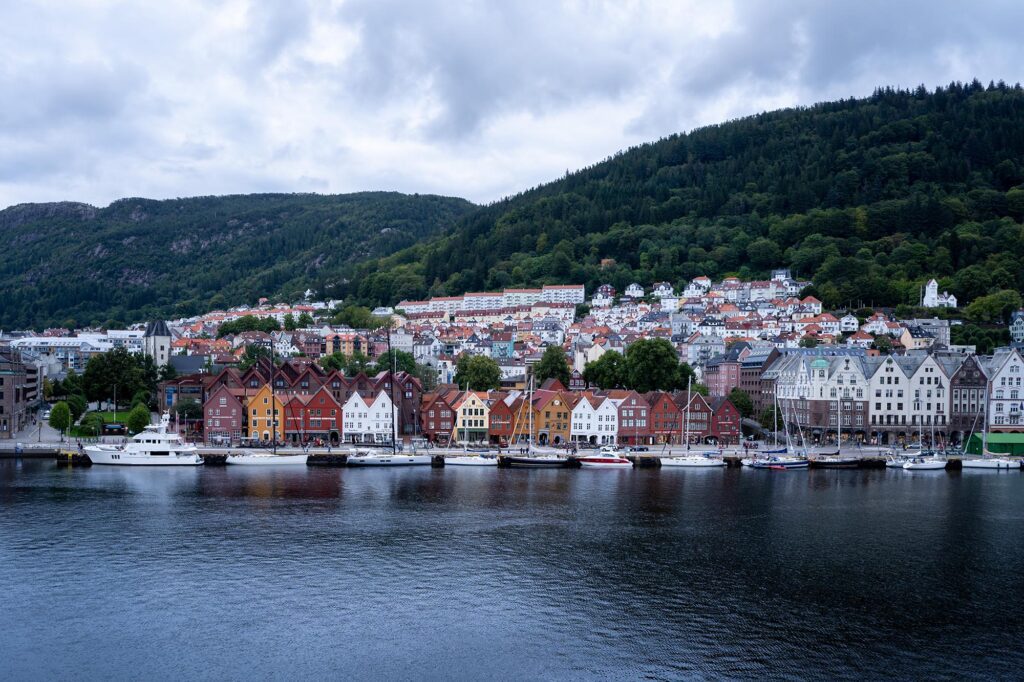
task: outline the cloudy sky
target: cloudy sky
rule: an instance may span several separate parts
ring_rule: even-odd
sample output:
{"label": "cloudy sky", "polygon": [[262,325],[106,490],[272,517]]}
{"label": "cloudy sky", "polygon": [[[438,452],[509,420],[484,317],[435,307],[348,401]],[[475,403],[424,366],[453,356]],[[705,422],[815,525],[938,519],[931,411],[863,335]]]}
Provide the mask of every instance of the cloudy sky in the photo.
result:
{"label": "cloudy sky", "polygon": [[869,93],[877,84],[934,86],[958,79],[1024,81],[1024,2],[803,1],[619,2],[363,0],[176,0],[172,2],[58,1],[0,3],[0,204],[71,199],[102,205],[122,196],[166,197],[272,191],[344,192],[375,189],[455,195],[483,203],[560,176],[636,143],[759,111]]}

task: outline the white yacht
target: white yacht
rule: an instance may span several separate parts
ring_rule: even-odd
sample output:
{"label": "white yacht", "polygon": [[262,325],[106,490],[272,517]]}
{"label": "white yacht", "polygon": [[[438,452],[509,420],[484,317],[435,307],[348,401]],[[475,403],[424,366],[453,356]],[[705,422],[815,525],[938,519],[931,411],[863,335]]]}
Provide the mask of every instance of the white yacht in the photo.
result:
{"label": "white yacht", "polygon": [[719,451],[707,451],[679,456],[663,457],[660,463],[662,467],[695,467],[699,468],[708,467],[724,467],[726,464]]}
{"label": "white yacht", "polygon": [[947,463],[945,459],[941,459],[934,456],[918,456],[910,459],[902,465],[904,470],[912,470],[916,471],[923,470],[945,470]]}
{"label": "white yacht", "polygon": [[463,466],[498,466],[498,460],[496,456],[484,453],[473,453],[467,450],[463,455],[444,455],[444,461],[446,466],[450,465]]}
{"label": "white yacht", "polygon": [[203,459],[199,456],[196,446],[185,442],[179,434],[168,432],[169,414],[164,413],[159,424],[146,426],[144,430],[130,439],[126,444],[117,446],[100,444],[83,448],[93,464],[103,465],[194,466],[203,464]]}
{"label": "white yacht", "polygon": [[348,456],[347,461],[348,466],[390,466],[413,465],[430,465],[432,457],[428,455],[402,454],[392,451],[366,450],[360,451],[353,449]]}
{"label": "white yacht", "polygon": [[279,455],[263,452],[244,452],[239,454],[229,454],[226,459],[226,463],[230,465],[258,466],[295,465],[306,465],[307,461],[307,454],[301,454]]}
{"label": "white yacht", "polygon": [[987,456],[982,458],[964,458],[962,461],[962,468],[967,469],[1017,469],[1021,468],[1021,462],[1005,458]]}

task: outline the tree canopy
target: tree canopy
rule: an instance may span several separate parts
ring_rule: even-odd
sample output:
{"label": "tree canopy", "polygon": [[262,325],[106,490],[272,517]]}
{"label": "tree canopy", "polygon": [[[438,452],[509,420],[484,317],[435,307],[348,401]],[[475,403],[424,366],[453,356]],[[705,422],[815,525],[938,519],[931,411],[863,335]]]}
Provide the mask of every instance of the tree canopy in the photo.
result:
{"label": "tree canopy", "polygon": [[500,388],[501,371],[497,362],[490,357],[479,355],[472,356],[463,354],[456,363],[455,383],[461,388],[474,391],[484,391]]}
{"label": "tree canopy", "polygon": [[678,287],[695,276],[761,278],[781,266],[815,283],[809,291],[829,306],[869,307],[918,302],[921,286],[932,277],[964,303],[1004,289],[1024,290],[1024,90],[1017,86],[974,82],[927,90],[878,89],[872,96],[754,115],[634,147],[593,166],[480,209],[460,219],[450,231],[405,250],[361,265],[347,290],[349,298],[371,305],[399,300],[398,276],[431,282],[430,291],[449,296],[475,290],[559,283],[585,284],[589,292],[606,282],[621,290],[631,282],[670,281]]}
{"label": "tree canopy", "polygon": [[586,363],[583,373],[584,380],[590,385],[603,389],[614,389],[624,387],[626,382],[624,357],[616,351],[606,351],[596,360]]}
{"label": "tree canopy", "polygon": [[548,379],[556,379],[568,388],[571,376],[568,360],[565,351],[561,346],[551,345],[544,352],[541,359],[534,367],[534,375],[538,384],[542,383]]}
{"label": "tree canopy", "polygon": [[143,391],[150,393],[155,391],[158,378],[158,371],[151,357],[146,355],[131,353],[121,346],[105,353],[90,357],[83,375],[81,385],[86,398],[93,401],[108,400],[116,398],[118,403],[128,403],[134,396]]}
{"label": "tree canopy", "polygon": [[135,434],[141,432],[146,426],[150,424],[151,414],[148,407],[140,403],[135,405],[130,411],[126,420],[126,426],[130,434]]}
{"label": "tree canopy", "polygon": [[69,407],[66,402],[62,401],[54,405],[50,412],[48,423],[50,427],[60,431],[62,436],[70,428],[72,421]]}
{"label": "tree canopy", "polygon": [[[0,231],[14,245],[0,262],[0,328],[100,325],[121,326],[134,321],[167,319],[256,302],[261,295],[288,302],[301,301],[309,288],[317,299],[344,298],[356,264],[406,248],[449,228],[455,220],[476,209],[472,203],[456,198],[386,192],[367,192],[343,195],[303,194],[256,194],[162,200],[131,198],[115,201],[103,209],[77,203],[23,204],[0,211]],[[391,273],[368,284],[369,293],[383,281],[413,296],[427,293],[422,276],[394,278]]]}

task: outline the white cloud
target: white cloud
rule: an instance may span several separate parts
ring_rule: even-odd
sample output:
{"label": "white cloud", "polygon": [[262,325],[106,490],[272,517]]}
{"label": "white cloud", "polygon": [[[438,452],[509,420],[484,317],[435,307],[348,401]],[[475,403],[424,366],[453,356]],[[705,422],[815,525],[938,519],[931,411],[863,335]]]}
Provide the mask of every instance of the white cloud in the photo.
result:
{"label": "white cloud", "polygon": [[1016,35],[1024,10],[1012,3],[758,2],[479,1],[462,3],[386,0],[249,0],[143,3],[68,0],[60,3],[3,3],[0,13],[0,204],[71,199],[103,204],[122,196],[166,197],[259,191],[345,192],[372,189],[443,193],[489,202],[601,160],[619,149],[675,132],[772,108],[867,94],[877,85],[936,85],[969,78],[1018,80],[1024,50]]}

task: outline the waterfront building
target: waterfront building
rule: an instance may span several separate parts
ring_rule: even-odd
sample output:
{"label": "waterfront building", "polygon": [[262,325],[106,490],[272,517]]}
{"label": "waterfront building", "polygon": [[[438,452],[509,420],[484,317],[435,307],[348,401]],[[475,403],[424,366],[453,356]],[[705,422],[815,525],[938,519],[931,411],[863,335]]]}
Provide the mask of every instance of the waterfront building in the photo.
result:
{"label": "waterfront building", "polygon": [[424,395],[423,400],[419,414],[422,434],[429,442],[437,444],[446,444],[452,435],[454,423],[454,409],[448,401],[444,392],[438,391]]}
{"label": "waterfront building", "polygon": [[984,428],[985,397],[987,385],[987,377],[983,367],[976,356],[969,355],[960,360],[948,358],[939,359],[950,379],[949,384],[950,401],[949,418],[949,441],[954,444],[965,444],[972,433],[980,433]]}
{"label": "waterfront building", "polygon": [[391,442],[393,433],[393,405],[386,392],[381,391],[374,397],[366,397],[354,392],[342,406],[343,424],[343,437],[345,442],[382,444]]}
{"label": "waterfront building", "polygon": [[29,410],[36,398],[35,379],[35,371],[30,372],[17,351],[3,350],[0,354],[0,439],[9,439],[14,437],[17,432],[25,428],[29,422]]}
{"label": "waterfront building", "polygon": [[491,444],[504,445],[511,444],[516,413],[515,408],[520,403],[516,397],[503,392],[490,392],[487,399],[488,409],[488,440]]}
{"label": "waterfront building", "polygon": [[455,411],[455,440],[464,443],[485,443],[489,441],[489,407],[486,401],[487,392],[458,391],[450,403]]}
{"label": "waterfront building", "polygon": [[231,388],[221,383],[203,404],[203,428],[204,440],[209,444],[228,444],[237,443],[242,437],[246,427],[245,408],[242,396],[245,389],[237,388]]}
{"label": "waterfront building", "polygon": [[342,408],[327,387],[322,387],[311,395],[294,393],[285,405],[284,414],[286,439],[292,443],[299,444],[318,439],[330,443],[338,443],[344,436]]}
{"label": "waterfront building", "polygon": [[648,445],[653,442],[650,430],[649,417],[650,406],[642,395],[634,391],[609,391],[607,395],[618,402],[618,443],[630,446]]}
{"label": "waterfront building", "polygon": [[616,403],[608,397],[586,392],[581,394],[573,408],[571,416],[570,438],[571,442],[598,446],[615,444],[618,431],[618,409]]}
{"label": "waterfront building", "polygon": [[650,425],[649,431],[654,443],[666,443],[673,444],[682,442],[684,426],[682,419],[683,414],[670,393],[655,391],[644,395],[650,407],[649,413]]}
{"label": "waterfront building", "polygon": [[281,396],[272,391],[269,384],[265,383],[246,401],[246,407],[248,418],[247,437],[267,441],[275,438],[279,442],[284,442],[285,438],[283,421],[282,417],[284,405]]}
{"label": "waterfront building", "polygon": [[566,391],[560,390],[539,390],[534,391],[532,408],[534,412],[534,434],[535,442],[540,445],[560,445],[569,442],[571,435],[571,418],[573,406],[577,398]]}
{"label": "waterfront building", "polygon": [[990,389],[988,425],[990,432],[1015,433],[1024,433],[1024,360],[1019,349],[1013,348],[999,348],[987,362],[987,373],[991,379]]}
{"label": "waterfront building", "polygon": [[739,410],[725,397],[711,398],[709,405],[711,409],[710,436],[721,446],[737,445],[740,441],[742,436],[741,417]]}

